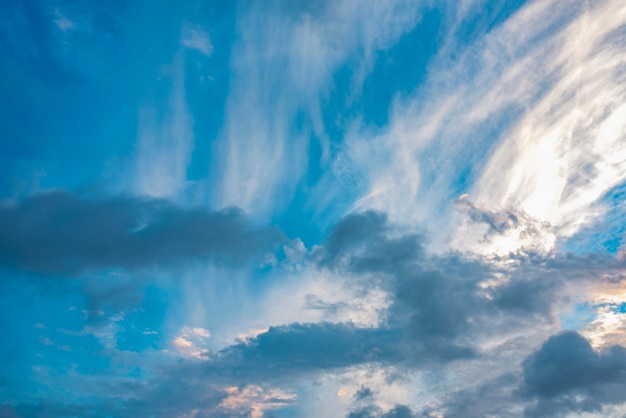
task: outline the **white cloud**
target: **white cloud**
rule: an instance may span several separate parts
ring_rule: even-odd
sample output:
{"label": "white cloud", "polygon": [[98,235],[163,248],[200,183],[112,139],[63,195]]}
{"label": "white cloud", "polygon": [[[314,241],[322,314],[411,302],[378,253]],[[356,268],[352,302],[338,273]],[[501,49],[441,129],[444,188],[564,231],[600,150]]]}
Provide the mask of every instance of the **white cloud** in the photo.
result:
{"label": "white cloud", "polygon": [[259,320],[265,321],[257,325],[284,325],[292,323],[322,322],[339,323],[351,323],[359,327],[377,327],[384,321],[387,310],[391,302],[390,294],[376,286],[365,287],[352,282],[344,275],[340,277],[331,272],[321,271],[312,266],[307,266],[295,276],[287,276],[282,280],[277,281],[267,292],[265,299],[260,307],[260,312],[254,316]]}
{"label": "white cloud", "polygon": [[211,337],[211,333],[206,329],[199,327],[191,327],[185,326],[180,329],[177,336],[172,339],[171,344],[177,351],[179,355],[190,358],[195,358],[200,359],[205,358],[208,353],[207,344],[207,340]]}
{"label": "white cloud", "polygon": [[[367,127],[355,125],[338,157],[349,170],[362,179],[362,197],[354,203],[353,209],[377,209],[387,212],[400,223],[428,225],[446,248],[452,239],[457,248],[481,249],[471,243],[477,239],[451,211],[449,202],[468,191],[473,201],[492,211],[516,209],[556,227],[560,236],[571,234],[596,215],[589,208],[602,194],[626,179],[626,88],[623,82],[624,46],[613,34],[626,22],[626,10],[620,1],[610,0],[588,3],[542,0],[531,3],[472,45],[458,58],[452,59],[440,54],[431,66],[427,82],[409,100],[397,102],[392,108],[390,125],[381,132],[370,132]],[[456,184],[464,169],[469,171],[468,184]],[[564,14],[552,13],[555,8],[568,11]],[[456,188],[461,188],[457,194],[450,194]],[[353,185],[343,184],[348,191]]]}
{"label": "white cloud", "polygon": [[[538,93],[545,89],[541,97],[503,140],[491,159],[482,177],[475,187],[477,198],[486,204],[498,207],[517,205],[531,215],[569,229],[565,233],[573,233],[584,219],[585,210],[604,193],[626,178],[626,90],[619,77],[620,69],[626,62],[623,51],[624,46],[607,41],[608,36],[626,22],[626,9],[620,1],[605,1],[595,3],[556,35],[543,44],[531,56],[514,67],[517,73],[503,87],[522,84],[528,92]],[[541,80],[529,79],[525,74],[540,70],[539,65],[543,66],[543,72],[558,74],[558,80],[548,89],[542,88]]]}
{"label": "white cloud", "polygon": [[354,59],[358,66],[353,85],[353,96],[358,96],[363,77],[369,72],[376,51],[390,46],[417,22],[417,8],[412,2],[392,1],[364,5],[358,1],[328,2],[328,9],[315,14],[300,13],[273,8],[265,5],[242,11],[238,25],[240,39],[233,49],[231,91],[227,103],[226,118],[216,151],[214,178],[218,186],[213,203],[219,207],[234,205],[239,206],[259,217],[266,218],[289,202],[296,186],[306,171],[308,146],[312,135],[321,141],[324,158],[328,158],[329,150],[321,114],[321,102],[333,87],[332,73],[349,59]]}
{"label": "white cloud", "polygon": [[186,188],[187,171],[194,145],[193,120],[186,101],[184,63],[182,56],[178,55],[175,59],[171,93],[166,110],[162,113],[152,106],[145,106],[140,111],[138,134],[136,149],[135,172],[133,190],[139,194],[155,197],[163,197],[174,198]]}
{"label": "white cloud", "polygon": [[207,57],[210,57],[213,51],[213,45],[208,32],[198,25],[187,24],[183,26],[181,38],[181,45],[186,48],[198,51]]}
{"label": "white cloud", "polygon": [[[347,416],[352,411],[373,405],[386,413],[399,405],[408,405],[414,408],[422,405],[428,401],[434,401],[439,394],[439,388],[418,373],[410,374],[391,366],[382,366],[377,363],[350,368],[321,375],[314,381],[305,383],[302,392],[307,393],[299,399],[299,414],[308,418],[338,416]],[[359,400],[358,393],[366,389],[369,395]]]}
{"label": "white cloud", "polygon": [[254,385],[248,385],[243,387],[230,387],[225,390],[227,396],[219,405],[222,409],[233,412],[244,413],[250,412],[250,418],[262,418],[265,411],[282,408],[291,404],[296,400],[296,394],[277,388],[270,388]]}
{"label": "white cloud", "polygon": [[[253,337],[267,331],[268,327],[300,323],[328,322],[333,323],[351,323],[359,327],[374,327],[384,323],[391,298],[388,292],[376,286],[368,286],[332,272],[321,270],[310,262],[298,263],[299,269],[292,269],[293,259],[285,265],[280,265],[261,281],[250,272],[226,270],[210,266],[193,271],[178,279],[181,299],[176,309],[171,309],[166,326],[177,327],[181,324],[196,324],[211,330],[211,338],[193,340],[190,336],[189,328],[182,329],[171,338],[181,337],[195,345],[187,351],[199,354],[204,350],[217,351],[239,340]],[[185,345],[184,341],[178,341],[179,346]]]}
{"label": "white cloud", "polygon": [[62,32],[66,32],[71,29],[75,28],[75,23],[63,14],[62,14],[58,8],[55,8],[54,13],[54,18],[55,16],[54,22],[57,26]]}

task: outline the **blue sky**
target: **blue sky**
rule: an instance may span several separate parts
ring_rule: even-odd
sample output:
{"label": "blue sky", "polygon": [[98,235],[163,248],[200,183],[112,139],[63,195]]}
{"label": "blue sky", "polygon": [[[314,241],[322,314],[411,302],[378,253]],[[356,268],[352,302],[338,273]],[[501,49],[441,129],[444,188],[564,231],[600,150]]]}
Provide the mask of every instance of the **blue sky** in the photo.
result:
{"label": "blue sky", "polygon": [[0,4],[0,331],[0,417],[344,417],[348,418],[624,416],[626,412],[626,247],[624,241],[626,170],[626,8],[620,0],[306,1],[8,1]]}

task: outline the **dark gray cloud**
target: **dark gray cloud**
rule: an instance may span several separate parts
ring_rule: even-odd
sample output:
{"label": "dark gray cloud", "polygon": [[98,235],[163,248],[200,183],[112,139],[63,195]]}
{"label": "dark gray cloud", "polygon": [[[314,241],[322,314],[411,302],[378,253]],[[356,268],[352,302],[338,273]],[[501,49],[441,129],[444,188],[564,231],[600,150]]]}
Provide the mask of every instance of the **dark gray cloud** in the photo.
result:
{"label": "dark gray cloud", "polygon": [[[571,277],[578,279],[574,272],[584,264],[590,272],[598,273],[594,263],[587,263],[577,257],[562,260],[530,253],[517,255],[512,267],[499,267],[463,254],[427,255],[423,249],[423,238],[418,234],[399,234],[381,213],[368,212],[346,216],[332,229],[326,242],[312,256],[320,268],[331,269],[357,286],[379,286],[388,291],[392,299],[385,322],[376,328],[360,328],[352,324],[293,324],[270,328],[268,332],[229,347],[214,356],[207,365],[207,370],[214,374],[234,374],[257,382],[270,375],[278,378],[345,368],[368,363],[392,364],[408,370],[484,355],[474,345],[477,336],[489,335],[514,326],[536,325],[538,321],[552,321],[552,306],[564,281]],[[485,288],[482,283],[495,279],[497,274],[505,274],[510,280],[491,288]],[[314,304],[320,309],[336,309],[320,300]]]}
{"label": "dark gray cloud", "polygon": [[125,197],[116,197],[105,199],[87,199],[65,192],[55,192],[31,196],[15,206],[0,208],[0,266],[47,274],[77,275],[87,270],[114,267],[133,269],[160,265],[166,266],[192,260],[207,260],[235,265],[258,255],[285,239],[277,229],[256,227],[250,224],[240,210],[234,209],[213,212],[200,208],[181,208],[165,201]]}
{"label": "dark gray cloud", "polygon": [[[269,384],[285,388],[304,378],[366,364],[389,366],[401,371],[441,367],[450,362],[470,359],[481,362],[488,355],[475,346],[478,339],[517,327],[536,326],[540,320],[551,321],[552,307],[567,280],[585,280],[612,269],[619,270],[619,262],[596,256],[555,256],[527,252],[509,256],[504,264],[491,263],[458,253],[431,255],[424,251],[424,239],[420,234],[398,232],[382,213],[367,212],[346,217],[332,229],[324,245],[312,252],[309,260],[345,279],[350,285],[367,287],[376,286],[389,292],[391,303],[384,322],[378,327],[362,328],[350,323],[292,324],[272,327],[266,332],[208,355],[205,362],[186,362],[168,366],[155,375],[158,379],[134,390],[135,397],[110,408],[114,416],[132,416],[139,411],[152,411],[153,416],[174,416],[196,407],[218,416],[224,412],[218,407],[225,395],[219,388],[229,386]],[[520,405],[523,400],[530,402],[529,411],[549,416],[551,411],[597,409],[604,403],[615,403],[620,399],[615,388],[623,384],[622,378],[601,379],[604,364],[622,364],[622,351],[614,350],[582,357],[595,359],[589,374],[595,374],[598,379],[576,384],[574,389],[561,386],[560,379],[553,378],[553,389],[544,389],[542,372],[546,355],[534,354],[523,365],[524,383],[519,392],[519,362],[529,351],[517,355],[502,380],[495,380],[453,395],[443,407],[449,416],[509,416],[511,404]],[[386,412],[369,405],[376,398],[372,392],[365,390],[357,396],[351,417],[413,417],[415,413],[403,405]],[[249,256],[273,242],[271,231],[257,230],[242,221],[240,229],[265,237],[261,245],[243,252]],[[130,229],[128,240],[135,239],[133,235],[149,228],[173,230],[159,225],[174,222],[153,216],[141,229]],[[187,212],[164,205],[156,214],[173,213],[187,223]],[[96,291],[117,300],[119,290],[97,287]],[[318,299],[306,301],[317,309],[337,309]],[[509,279],[492,288],[483,286],[484,281],[493,281],[501,275]],[[580,403],[572,393],[582,394],[589,403]],[[218,216],[212,213],[200,212],[202,217]],[[80,199],[78,206],[94,204]],[[121,288],[122,297],[128,298],[127,292]],[[142,208],[144,203],[131,200]],[[151,202],[158,207],[164,202]],[[429,411],[422,411],[422,416],[428,416]],[[91,261],[87,266],[100,265]]]}
{"label": "dark gray cloud", "polygon": [[369,211],[364,213],[349,215],[340,220],[330,231],[323,248],[319,253],[321,266],[336,266],[343,261],[347,257],[365,252],[365,254],[369,259],[378,255],[384,258],[389,256],[389,254],[381,254],[372,248],[376,243],[383,242],[387,242],[386,235],[389,231],[389,227],[387,223],[387,216],[379,212]]}
{"label": "dark gray cloud", "polygon": [[370,406],[359,409],[352,412],[347,415],[347,418],[412,418],[416,417],[408,406],[402,405],[398,405],[391,410],[384,412],[379,408],[375,406]]}
{"label": "dark gray cloud", "polygon": [[[566,283],[589,280],[597,281],[599,275],[609,272],[618,273],[624,263],[608,257],[595,255],[549,254],[525,251],[494,260],[485,260],[470,255],[453,252],[441,255],[429,255],[424,251],[424,236],[415,233],[403,234],[390,225],[385,215],[376,211],[346,216],[331,230],[325,245],[314,254],[320,266],[360,278],[365,286],[379,286],[389,291],[393,298],[389,312],[387,326],[401,330],[402,339],[427,350],[438,351],[442,357],[449,350],[450,358],[471,357],[477,353],[471,345],[476,336],[497,331],[498,322],[505,327],[520,326],[525,323],[554,320],[553,311],[554,305],[562,300],[560,293]],[[485,288],[486,282],[499,283]]]}
{"label": "dark gray cloud", "polygon": [[217,360],[213,364],[218,368],[226,367],[230,371],[235,370],[239,373],[272,372],[276,374],[301,374],[306,372],[337,369],[368,362],[399,362],[405,357],[395,342],[398,337],[393,330],[357,328],[348,324],[292,324],[287,326],[273,327],[251,340],[234,345],[221,352]]}
{"label": "dark gray cloud", "polygon": [[417,367],[426,363],[443,362],[471,356],[472,352],[462,348],[449,346],[444,351],[429,350],[422,344],[416,344],[407,338],[406,331],[401,328],[359,328],[351,324],[314,323],[316,324],[294,324],[271,328],[266,332],[250,340],[233,345],[220,352],[207,363],[207,372],[213,374],[241,376],[256,382],[266,380],[270,376],[276,378],[335,370],[368,363],[403,365],[407,367]]}
{"label": "dark gray cloud", "polygon": [[[554,272],[567,271],[572,261],[559,261],[535,254],[519,254],[513,269],[503,269],[461,254],[427,256],[423,249],[423,238],[417,234],[400,234],[389,224],[384,214],[372,212],[347,216],[332,229],[326,243],[313,254],[320,267],[346,274],[348,280],[362,280],[363,286],[378,285],[391,292],[392,300],[386,323],[376,329],[359,329],[350,324],[300,324],[271,328],[269,332],[247,342],[233,346],[221,353],[220,363],[230,365],[223,370],[236,370],[249,376],[269,374],[274,376],[332,370],[367,363],[393,364],[412,369],[434,364],[476,357],[482,355],[473,345],[476,336],[497,332],[502,327],[551,319],[551,309],[564,278]],[[496,273],[505,273],[511,280],[492,289],[485,289],[480,285],[483,281],[494,279]],[[323,301],[316,304],[321,309],[327,308]]]}
{"label": "dark gray cloud", "polygon": [[[357,365],[370,364],[391,365],[401,370],[412,370],[442,366],[450,362],[471,359],[478,361],[484,354],[474,345],[478,336],[497,334],[512,327],[536,326],[539,321],[551,321],[553,305],[558,299],[558,293],[566,282],[597,277],[598,273],[620,267],[600,257],[567,255],[560,257],[527,252],[510,257],[511,266],[500,267],[464,254],[452,253],[436,256],[425,253],[423,236],[395,230],[384,214],[373,212],[345,216],[331,231],[324,245],[312,255],[320,268],[330,269],[356,286],[379,286],[388,291],[392,298],[386,321],[377,328],[359,328],[352,324],[293,324],[270,328],[267,332],[249,340],[231,346],[214,355],[203,367],[203,374],[237,384],[273,381],[279,383],[322,372],[334,372]],[[492,413],[501,416],[516,416],[510,407],[521,402],[515,391],[518,375],[512,373],[476,389],[474,393],[486,402],[481,403],[459,393],[447,411],[458,415]],[[400,406],[386,413],[372,406],[353,410],[354,417],[413,417],[411,410]],[[509,280],[489,290],[480,285],[485,281],[495,279],[496,275],[504,275]],[[507,373],[518,368],[518,364],[512,364]]]}
{"label": "dark gray cloud", "polygon": [[[518,372],[511,372],[497,377],[481,384],[473,388],[450,393],[445,399],[444,414],[446,418],[484,417],[489,416],[508,418],[520,417],[521,402],[517,393],[517,388],[519,387],[520,377]],[[434,414],[432,410],[425,408],[422,412],[423,416],[431,417],[442,416],[439,414]]]}
{"label": "dark gray cloud", "polygon": [[520,218],[519,214],[511,211],[499,212],[494,212],[479,208],[465,196],[453,201],[454,206],[460,211],[466,214],[474,222],[487,224],[489,227],[490,233],[502,233],[509,229],[519,226],[522,220]]}
{"label": "dark gray cloud", "polygon": [[373,392],[370,388],[363,386],[356,392],[355,396],[355,400],[364,400],[372,397],[374,393]]}
{"label": "dark gray cloud", "polygon": [[[362,277],[367,281],[374,280],[376,285],[383,287],[393,295],[393,302],[389,314],[388,323],[401,330],[402,340],[414,347],[419,347],[425,351],[437,352],[441,358],[457,359],[471,357],[475,354],[468,337],[473,329],[480,325],[480,319],[494,312],[498,307],[479,285],[483,281],[493,277],[494,271],[488,264],[456,254],[441,256],[427,256],[423,249],[423,237],[418,234],[401,234],[390,226],[385,215],[377,212],[367,212],[348,216],[339,222],[331,232],[323,250],[318,254],[320,266]],[[509,308],[503,300],[504,309]]]}
{"label": "dark gray cloud", "polygon": [[563,416],[572,412],[601,412],[606,405],[626,402],[626,349],[621,346],[613,346],[601,351],[595,351],[587,340],[576,332],[566,332],[550,338],[534,353],[523,361],[523,383],[521,387],[522,396],[535,402],[526,409],[526,416]]}
{"label": "dark gray cloud", "polygon": [[513,280],[505,285],[496,288],[493,292],[494,302],[497,307],[504,311],[516,311],[521,314],[529,314],[549,317],[556,291],[563,285],[559,277],[552,280],[536,280],[525,278],[526,279]]}
{"label": "dark gray cloud", "polygon": [[465,195],[460,198],[453,201],[454,206],[462,213],[466,214],[471,221],[488,225],[488,230],[485,235],[485,239],[492,235],[502,234],[512,229],[520,229],[520,238],[523,239],[534,236],[538,236],[547,231],[551,231],[552,228],[550,224],[536,219],[524,212],[519,210],[511,210],[491,211],[478,207]]}

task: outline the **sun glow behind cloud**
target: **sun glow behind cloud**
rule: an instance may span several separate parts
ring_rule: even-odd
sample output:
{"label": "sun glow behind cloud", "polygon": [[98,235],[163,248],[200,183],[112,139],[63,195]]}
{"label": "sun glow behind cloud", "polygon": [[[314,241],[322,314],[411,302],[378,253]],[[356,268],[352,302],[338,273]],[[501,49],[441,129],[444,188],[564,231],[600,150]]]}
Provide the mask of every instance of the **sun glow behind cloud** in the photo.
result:
{"label": "sun glow behind cloud", "polygon": [[310,417],[387,418],[427,416],[621,416],[626,410],[624,187],[626,183],[626,8],[620,0],[384,2],[346,1],[189,2],[149,5],[91,5],[72,2],[3,6],[1,92],[7,113],[0,115],[0,328],[10,338],[0,350],[0,416]]}

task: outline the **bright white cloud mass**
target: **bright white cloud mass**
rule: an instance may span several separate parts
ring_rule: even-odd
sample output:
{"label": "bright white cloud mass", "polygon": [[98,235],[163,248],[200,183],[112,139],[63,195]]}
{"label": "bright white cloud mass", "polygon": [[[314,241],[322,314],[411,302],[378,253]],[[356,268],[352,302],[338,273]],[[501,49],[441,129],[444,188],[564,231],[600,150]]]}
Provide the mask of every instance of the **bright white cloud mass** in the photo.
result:
{"label": "bright white cloud mass", "polygon": [[0,417],[279,417],[400,418],[425,417],[626,417],[626,10],[621,0],[289,1],[76,2],[35,0],[0,4],[0,99],[0,331]]}

